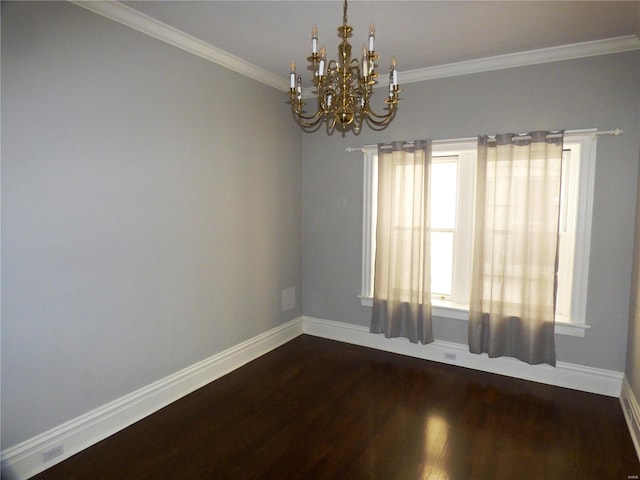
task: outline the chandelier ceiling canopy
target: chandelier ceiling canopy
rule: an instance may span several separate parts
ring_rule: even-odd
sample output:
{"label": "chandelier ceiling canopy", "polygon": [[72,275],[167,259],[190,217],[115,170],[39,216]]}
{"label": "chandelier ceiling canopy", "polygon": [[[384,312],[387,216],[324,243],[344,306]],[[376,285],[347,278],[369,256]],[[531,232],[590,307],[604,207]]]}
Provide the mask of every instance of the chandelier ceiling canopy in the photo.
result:
{"label": "chandelier ceiling canopy", "polygon": [[388,95],[385,101],[385,114],[376,114],[370,106],[370,98],[379,75],[376,70],[378,57],[374,51],[375,26],[372,21],[369,27],[368,42],[363,46],[361,60],[351,57],[351,46],[348,40],[352,35],[353,29],[347,23],[347,0],[345,0],[343,10],[343,24],[337,30],[342,41],[338,47],[338,60],[327,60],[325,47],[318,49],[318,30],[315,24],[312,29],[312,53],[307,59],[310,63],[317,100],[317,108],[315,113],[306,113],[302,87],[302,77],[296,74],[295,62],[291,62],[290,85],[290,98],[294,117],[303,129],[314,131],[325,121],[329,134],[337,127],[344,133],[351,130],[358,135],[364,121],[376,130],[384,129],[395,116],[399,99],[398,73],[395,57],[392,57],[389,75]]}

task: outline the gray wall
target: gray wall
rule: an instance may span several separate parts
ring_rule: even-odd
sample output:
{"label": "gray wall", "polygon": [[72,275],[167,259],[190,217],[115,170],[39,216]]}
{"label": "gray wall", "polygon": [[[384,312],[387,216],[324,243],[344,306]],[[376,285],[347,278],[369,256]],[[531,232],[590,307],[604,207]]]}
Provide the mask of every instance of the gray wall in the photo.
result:
{"label": "gray wall", "polygon": [[[9,447],[301,315],[301,272],[302,138],[290,118],[285,94],[68,3],[2,3],[2,448]],[[294,286],[298,294],[296,309],[281,313],[281,289]]]}
{"label": "gray wall", "polygon": [[[345,152],[345,147],[416,138],[448,139],[502,132],[525,132],[539,129],[622,128],[626,131],[621,137],[600,137],[598,141],[587,319],[592,327],[583,338],[556,335],[558,361],[624,372],[627,333],[640,135],[638,128],[640,84],[640,51],[603,56],[434,80],[404,85],[399,111],[393,123],[383,132],[364,131],[360,136],[334,134],[328,142],[326,130],[304,135],[303,213],[304,231],[303,259],[304,313],[309,316],[364,326],[369,324],[371,309],[361,306],[356,294],[360,293],[362,198],[362,154]],[[434,330],[435,339],[467,343],[467,323],[459,320],[435,319]]]}
{"label": "gray wall", "polygon": [[[636,214],[635,231],[635,244],[633,260],[633,264],[629,321],[629,330],[627,348],[626,369],[625,373],[636,399],[640,399],[640,208],[637,208]],[[638,129],[640,132],[640,100],[639,98],[638,109]],[[640,187],[638,190],[637,205],[640,206]],[[639,153],[639,165],[640,163],[640,151]]]}

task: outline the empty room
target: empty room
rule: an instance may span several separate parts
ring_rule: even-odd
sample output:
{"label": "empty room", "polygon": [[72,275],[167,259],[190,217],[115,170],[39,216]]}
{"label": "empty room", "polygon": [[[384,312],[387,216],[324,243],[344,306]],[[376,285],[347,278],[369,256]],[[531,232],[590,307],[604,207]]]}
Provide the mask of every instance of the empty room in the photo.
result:
{"label": "empty room", "polygon": [[1,1],[1,187],[0,450],[3,479],[510,479],[640,479],[640,141],[640,1],[90,1]]}

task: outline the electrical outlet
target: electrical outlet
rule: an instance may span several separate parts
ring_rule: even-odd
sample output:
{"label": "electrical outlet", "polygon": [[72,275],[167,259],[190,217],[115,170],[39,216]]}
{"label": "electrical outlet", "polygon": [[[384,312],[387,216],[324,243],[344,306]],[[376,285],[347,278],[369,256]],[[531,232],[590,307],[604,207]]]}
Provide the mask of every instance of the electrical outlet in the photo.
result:
{"label": "electrical outlet", "polygon": [[62,455],[64,451],[64,448],[62,444],[60,444],[43,451],[42,455],[42,459],[43,463],[47,462],[58,456]]}
{"label": "electrical outlet", "polygon": [[296,305],[296,291],[295,286],[293,286],[282,290],[281,295],[281,308],[282,312],[284,312],[295,309]]}
{"label": "electrical outlet", "polygon": [[444,355],[444,357],[446,360],[455,361],[456,359],[457,358],[455,353],[449,352],[445,352]]}

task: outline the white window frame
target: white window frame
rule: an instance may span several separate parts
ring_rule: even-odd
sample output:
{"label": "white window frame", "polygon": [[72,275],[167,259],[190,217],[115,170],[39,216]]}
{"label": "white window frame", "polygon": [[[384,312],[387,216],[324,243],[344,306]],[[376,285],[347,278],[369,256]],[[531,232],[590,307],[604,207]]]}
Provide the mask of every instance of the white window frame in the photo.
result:
{"label": "white window frame", "polygon": [[575,235],[571,301],[571,312],[569,321],[556,321],[555,332],[564,334],[583,337],[586,329],[591,328],[587,323],[586,308],[588,293],[589,265],[592,225],[597,143],[596,129],[565,132],[564,149],[577,147],[579,151],[579,159],[577,185],[578,191],[576,196],[577,202],[575,213]]}
{"label": "white window frame", "polygon": [[454,259],[452,280],[453,286],[452,295],[447,299],[432,297],[432,303],[435,309],[433,314],[440,309],[447,308],[442,313],[451,315],[453,311],[462,309],[468,311],[467,303],[470,293],[470,284],[472,263],[471,259],[473,236],[473,213],[477,140],[471,142],[467,140],[459,141],[435,141],[432,145],[432,157],[449,157],[454,156],[458,157],[458,167],[457,192],[467,191],[472,193],[463,197],[458,195],[456,206],[456,231],[454,241]]}
{"label": "white window frame", "polygon": [[[583,337],[590,326],[586,322],[586,311],[595,175],[597,139],[594,129],[565,132],[564,148],[579,152],[577,183],[576,208],[574,217],[575,225],[575,236],[570,317],[566,319],[555,319],[555,334]],[[456,238],[454,260],[453,282],[457,289],[449,300],[432,298],[432,314],[437,317],[468,321],[468,306],[461,297],[468,298],[471,274],[472,222],[474,194],[460,197],[457,207],[457,224],[465,222],[470,228],[460,230],[462,237]],[[377,158],[377,146],[367,146],[362,149],[364,166],[363,187],[362,283],[359,297],[363,306],[371,307],[373,302],[372,295],[373,261],[373,240],[376,210],[375,201],[377,194],[373,191],[374,179],[377,185],[375,162]],[[477,138],[466,139],[434,141],[432,145],[433,156],[459,155],[459,165],[472,164],[474,168],[459,168],[458,179],[458,190],[473,192]]]}

